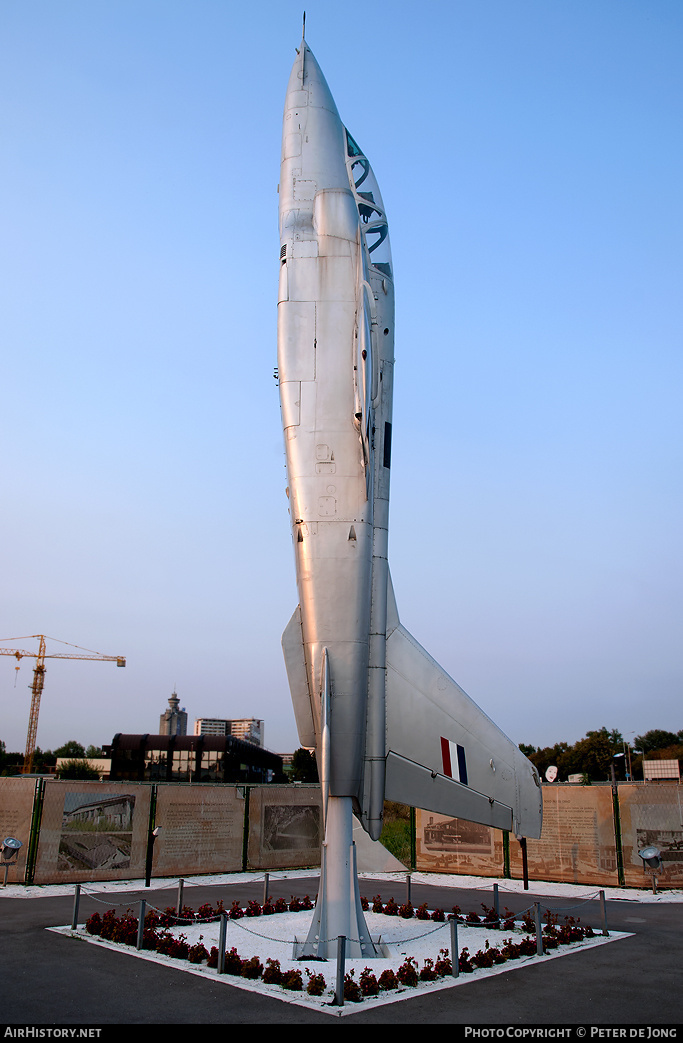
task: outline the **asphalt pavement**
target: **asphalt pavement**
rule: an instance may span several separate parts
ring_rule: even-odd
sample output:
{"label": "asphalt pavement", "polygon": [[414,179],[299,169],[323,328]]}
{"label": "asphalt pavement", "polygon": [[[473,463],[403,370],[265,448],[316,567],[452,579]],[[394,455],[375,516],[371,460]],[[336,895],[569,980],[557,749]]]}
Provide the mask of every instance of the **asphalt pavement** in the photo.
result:
{"label": "asphalt pavement", "polygon": [[[607,920],[610,931],[629,932],[633,936],[503,973],[436,992],[346,1014],[342,1019],[241,989],[106,948],[96,947],[46,929],[71,923],[73,894],[49,894],[24,899],[0,895],[0,1025],[5,1039],[22,1037],[4,1027],[53,1026],[40,1037],[61,1035],[53,1027],[66,1026],[102,1029],[94,1038],[108,1039],[107,1026],[146,1025],[311,1024],[334,1026],[420,1024],[464,1026],[587,1026],[586,1038],[606,1038],[591,1027],[627,1027],[621,1038],[634,1035],[632,1027],[660,1026],[658,1030],[638,1034],[642,1038],[667,1035],[664,1030],[682,1024],[683,903],[607,899]],[[412,881],[412,905],[477,912],[492,904],[491,885],[462,889],[455,878],[451,887]],[[204,903],[263,900],[263,882],[246,878],[243,882],[200,884],[185,892],[185,902],[196,909]],[[112,906],[136,908],[140,898],[147,897],[159,908],[176,905],[177,883],[164,890],[156,880],[153,892],[139,890],[97,898],[86,894],[81,899],[79,921]],[[538,899],[545,907],[567,909],[567,899],[533,893],[533,881],[528,892],[501,892],[500,907],[518,913]],[[317,876],[280,879],[273,877],[268,891],[275,898],[316,894]],[[405,885],[400,880],[361,880],[361,893],[403,900]],[[578,910],[582,922],[601,927],[600,905],[596,897]]]}

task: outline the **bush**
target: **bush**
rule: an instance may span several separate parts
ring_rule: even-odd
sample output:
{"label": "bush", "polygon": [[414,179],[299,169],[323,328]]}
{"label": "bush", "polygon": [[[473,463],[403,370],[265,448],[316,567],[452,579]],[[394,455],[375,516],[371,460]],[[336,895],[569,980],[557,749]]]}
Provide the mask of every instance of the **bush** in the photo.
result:
{"label": "bush", "polygon": [[291,969],[283,973],[281,983],[283,988],[293,991],[303,991],[303,983],[301,970],[297,969]]}
{"label": "bush", "polygon": [[306,967],[306,973],[308,976],[308,981],[306,990],[309,995],[316,996],[323,995],[326,987],[326,983],[322,974],[318,973],[313,973]]}
{"label": "bush", "polygon": [[101,932],[102,920],[99,913],[95,912],[86,920],[85,927],[86,930],[89,934],[99,936]]}
{"label": "bush", "polygon": [[63,780],[90,780],[97,781],[100,777],[100,773],[86,760],[73,759],[67,761],[58,768],[55,773],[57,777]]}
{"label": "bush", "polygon": [[412,957],[408,956],[404,962],[399,968],[397,973],[397,977],[400,983],[407,986],[416,986],[419,980],[416,961]]}
{"label": "bush", "polygon": [[240,972],[242,977],[250,979],[255,979],[260,978],[264,969],[257,956],[253,956],[250,960],[244,961]]}
{"label": "bush", "polygon": [[263,983],[280,985],[283,979],[283,975],[280,966],[280,962],[277,960],[268,959],[266,962],[266,968],[263,973]]}
{"label": "bush", "polygon": [[361,990],[358,982],[355,981],[353,969],[345,975],[344,982],[344,987],[343,991],[344,999],[353,1002],[362,1002],[362,997]]}
{"label": "bush", "polygon": [[381,974],[378,983],[381,990],[389,990],[396,989],[399,983],[395,973],[392,969],[386,969]]}
{"label": "bush", "polygon": [[364,996],[373,996],[379,993],[380,987],[376,977],[369,967],[365,967],[361,973],[359,982],[361,991]]}
{"label": "bush", "polygon": [[232,949],[226,952],[224,966],[225,972],[236,976],[240,976],[242,972],[244,962],[240,957],[235,947],[232,948]]}
{"label": "bush", "polygon": [[438,977],[433,960],[429,959],[425,959],[423,967],[419,974],[420,981],[433,981]]}
{"label": "bush", "polygon": [[172,934],[165,933],[158,936],[156,948],[157,953],[178,959],[188,959],[189,951],[190,948],[184,935],[175,938]]}
{"label": "bush", "polygon": [[209,954],[203,943],[199,942],[192,946],[191,946],[188,952],[188,959],[191,964],[199,964],[208,959]]}

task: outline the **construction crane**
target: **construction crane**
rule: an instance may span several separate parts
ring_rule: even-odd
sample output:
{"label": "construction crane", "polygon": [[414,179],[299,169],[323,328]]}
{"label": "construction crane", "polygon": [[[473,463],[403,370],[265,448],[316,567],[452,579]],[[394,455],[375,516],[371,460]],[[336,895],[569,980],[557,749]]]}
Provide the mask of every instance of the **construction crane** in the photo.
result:
{"label": "construction crane", "polygon": [[[93,660],[116,662],[118,667],[125,667],[127,661],[122,656],[108,656],[64,642],[58,643],[67,645],[71,648],[78,649],[78,653],[46,653],[46,640],[59,640],[40,635],[30,635],[30,639],[37,639],[39,643],[38,652],[32,652],[19,648],[10,648],[0,647],[0,655],[13,655],[18,661],[25,657],[36,658],[33,680],[31,704],[26,745],[22,774],[31,773],[35,748],[41,695],[43,690],[45,671],[45,659]],[[10,639],[0,639],[0,641],[20,641],[29,640],[28,636]]]}

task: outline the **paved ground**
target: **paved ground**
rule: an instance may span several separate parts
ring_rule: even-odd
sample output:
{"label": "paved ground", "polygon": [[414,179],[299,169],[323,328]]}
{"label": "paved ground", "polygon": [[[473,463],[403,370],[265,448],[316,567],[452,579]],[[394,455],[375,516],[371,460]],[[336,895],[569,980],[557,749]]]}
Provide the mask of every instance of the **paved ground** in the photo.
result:
{"label": "paved ground", "polygon": [[[0,897],[0,983],[0,1021],[5,1025],[76,1026],[234,1024],[317,1024],[324,1025],[431,1024],[519,1026],[524,1025],[675,1026],[681,1024],[681,986],[683,902],[667,902],[607,900],[608,925],[612,930],[633,932],[633,937],[476,982],[464,984],[426,997],[416,997],[372,1010],[360,1009],[338,1021],[322,1014],[142,960],[55,934],[44,928],[70,923],[73,896],[46,893],[42,898]],[[493,904],[490,883],[478,889],[436,886],[413,879],[411,896],[413,903],[449,909],[456,903],[464,912],[481,910],[481,903]],[[196,908],[204,902],[262,900],[263,884],[255,881],[194,886],[185,890],[185,902]],[[501,905],[516,913],[537,899],[554,909],[574,904],[575,899],[534,895],[532,882],[528,893],[501,892]],[[272,878],[269,892],[276,898],[316,893],[316,877]],[[373,879],[361,882],[361,891],[370,898],[377,894],[404,900],[405,883]],[[176,903],[177,889],[131,893],[130,908],[143,896],[162,908]],[[582,922],[600,928],[600,909],[597,900],[576,910]],[[104,905],[90,897],[83,897],[79,922]],[[109,904],[129,901],[118,893]]]}

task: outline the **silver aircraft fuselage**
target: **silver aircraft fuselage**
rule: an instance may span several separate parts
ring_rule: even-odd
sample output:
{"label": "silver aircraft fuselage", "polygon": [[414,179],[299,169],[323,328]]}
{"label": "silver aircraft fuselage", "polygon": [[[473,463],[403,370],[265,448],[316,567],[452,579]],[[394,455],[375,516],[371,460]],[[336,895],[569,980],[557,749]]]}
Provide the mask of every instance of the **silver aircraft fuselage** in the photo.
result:
{"label": "silver aircraft fuselage", "polygon": [[378,185],[366,156],[345,128],[317,62],[303,39],[289,79],[284,110],[279,198],[280,256],[278,310],[278,371],[299,604],[283,634],[283,647],[300,741],[316,751],[321,778],[324,820],[334,801],[346,801],[342,815],[335,804],[331,813],[340,851],[347,845],[351,807],[373,840],[381,833],[384,799],[534,837],[540,836],[543,813],[537,769],[400,624],[387,559],[394,349],[394,289],[387,220]]}
{"label": "silver aircraft fuselage", "polygon": [[379,836],[384,798],[384,687],[387,590],[387,551],[393,372],[394,296],[387,224],[379,189],[367,159],[344,128],[324,78],[308,46],[303,40],[290,77],[285,104],[279,200],[281,246],[278,321],[278,367],[303,648],[309,693],[320,693],[325,656],[329,673],[329,758],[323,754],[324,711],[313,705],[307,745],[316,746],[325,790],[332,796],[350,796],[372,835]]}

